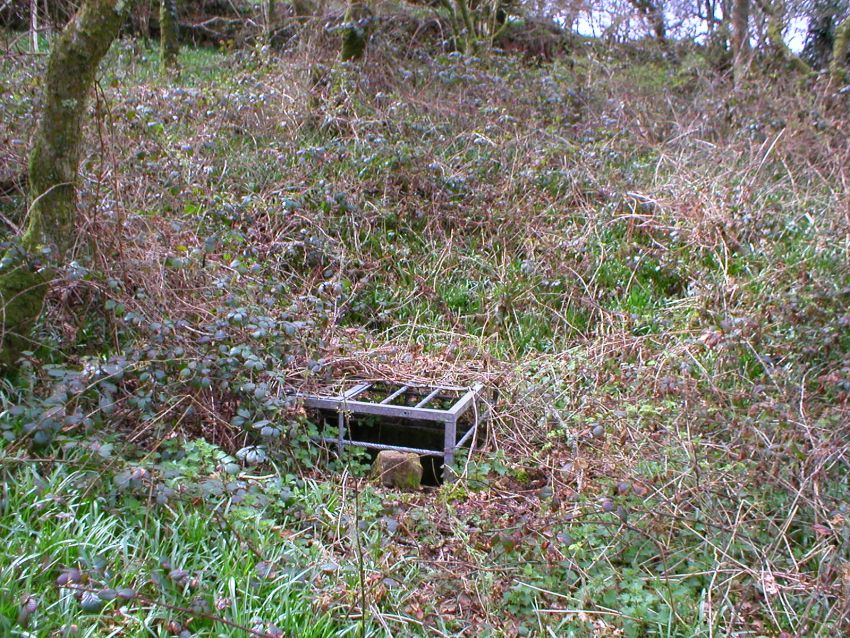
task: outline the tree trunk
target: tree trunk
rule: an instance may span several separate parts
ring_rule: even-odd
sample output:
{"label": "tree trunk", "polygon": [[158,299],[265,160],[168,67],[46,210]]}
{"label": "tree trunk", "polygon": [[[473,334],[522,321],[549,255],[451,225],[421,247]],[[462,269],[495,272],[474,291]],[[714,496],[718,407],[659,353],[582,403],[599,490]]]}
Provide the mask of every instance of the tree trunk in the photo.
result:
{"label": "tree trunk", "polygon": [[44,0],[42,8],[43,12],[42,31],[45,35],[48,41],[52,33],[52,21],[50,9],[48,2],[48,0]]}
{"label": "tree trunk", "polygon": [[768,19],[767,30],[767,39],[770,46],[778,56],[784,56],[787,49],[783,39],[782,33],[784,26],[783,21],[784,7],[779,4],[772,3],[768,1],[762,3],[762,8],[767,15]]}
{"label": "tree trunk", "polygon": [[160,0],[160,60],[161,72],[167,73],[177,68],[177,58],[179,51],[179,30],[177,12],[176,0]]}
{"label": "tree trunk", "polygon": [[750,5],[749,0],[734,0],[732,10],[732,30],[731,39],[733,59],[733,67],[734,81],[736,86],[740,83],[747,71],[750,61],[749,28],[749,19]]}
{"label": "tree trunk", "polygon": [[817,69],[823,69],[828,68],[834,44],[836,19],[841,14],[841,2],[836,0],[812,0],[807,6],[806,12],[809,21],[803,54],[804,59],[813,67]]}
{"label": "tree trunk", "polygon": [[663,13],[660,7],[654,7],[650,15],[650,22],[652,26],[654,34],[659,43],[664,44],[667,42],[666,33],[666,26],[664,20]]}
{"label": "tree trunk", "polygon": [[273,35],[274,29],[275,0],[264,0],[264,35],[267,43],[270,43]]}
{"label": "tree trunk", "polygon": [[38,0],[31,0],[30,5],[30,29],[31,45],[33,53],[39,53],[38,15]]}
{"label": "tree trunk", "polygon": [[806,73],[811,70],[805,62],[794,54],[785,43],[783,36],[786,11],[784,0],[757,0],[758,5],[768,18],[766,35],[769,47],[773,55],[779,62],[800,73]]}
{"label": "tree trunk", "polygon": [[830,64],[830,79],[833,84],[840,84],[846,80],[845,69],[846,60],[850,46],[850,15],[842,21],[836,29],[832,57]]}
{"label": "tree trunk", "polygon": [[648,22],[656,39],[662,44],[666,44],[667,40],[666,35],[666,25],[664,19],[663,8],[660,2],[655,2],[652,0],[630,0],[630,2]]}
{"label": "tree trunk", "polygon": [[366,23],[371,13],[367,4],[354,0],[349,3],[344,19],[346,24],[343,32],[341,52],[341,60],[346,61],[356,61],[363,57],[368,39],[368,27]]}
{"label": "tree trunk", "polygon": [[465,32],[464,49],[464,53],[468,55],[475,53],[478,45],[477,38],[477,33],[472,19],[467,0],[455,0],[459,13],[462,18]]}
{"label": "tree trunk", "polygon": [[449,21],[452,31],[453,40],[456,46],[460,46],[464,41],[463,36],[465,29],[459,18],[454,5],[450,0],[439,0],[439,4],[445,9],[448,15]]}
{"label": "tree trunk", "polygon": [[10,250],[0,264],[0,318],[3,322],[0,367],[12,366],[22,351],[30,347],[28,333],[40,313],[47,285],[51,278],[51,266],[61,263],[75,239],[76,183],[82,144],[82,128],[88,100],[99,63],[118,33],[122,18],[112,0],[86,0],[79,12],[54,42],[48,61],[44,87],[43,108],[35,133],[29,159],[29,207],[27,224],[20,241],[20,249]]}

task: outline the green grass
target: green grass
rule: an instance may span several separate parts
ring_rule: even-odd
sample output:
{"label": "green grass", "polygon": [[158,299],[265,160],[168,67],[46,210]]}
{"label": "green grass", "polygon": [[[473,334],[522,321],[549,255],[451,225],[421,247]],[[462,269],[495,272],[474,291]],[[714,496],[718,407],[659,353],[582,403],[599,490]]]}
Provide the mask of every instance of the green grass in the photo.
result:
{"label": "green grass", "polygon": [[[110,52],[105,63],[107,81],[118,81],[124,84],[167,86],[173,82],[169,79],[161,76],[159,61],[159,49],[155,42],[146,43],[127,41],[120,41]],[[194,47],[182,46],[178,54],[179,86],[204,88],[212,84],[225,84],[233,78],[227,53],[212,47]]]}
{"label": "green grass", "polygon": [[[200,609],[243,627],[237,628],[196,616],[188,627],[193,635],[245,636],[245,627],[272,623],[289,635],[317,637],[346,635],[343,627],[314,609],[310,600],[311,579],[316,577],[317,556],[303,543],[282,538],[270,522],[251,510],[213,498],[149,507],[135,497],[120,493],[102,472],[74,468],[77,462],[36,465],[16,464],[9,457],[0,459],[5,479],[0,522],[0,539],[4,547],[0,570],[0,628],[5,636],[29,635],[17,621],[22,599],[34,595],[39,604],[28,620],[28,630],[38,634],[76,624],[80,636],[165,636],[168,621],[185,623],[194,614],[173,609]],[[64,568],[77,568],[86,575],[85,588],[93,590],[133,588],[137,597],[127,601],[111,600],[98,613],[84,612],[71,589],[56,585]],[[168,576],[181,569],[188,575],[180,581]],[[265,573],[261,560],[273,566],[273,573]]]}

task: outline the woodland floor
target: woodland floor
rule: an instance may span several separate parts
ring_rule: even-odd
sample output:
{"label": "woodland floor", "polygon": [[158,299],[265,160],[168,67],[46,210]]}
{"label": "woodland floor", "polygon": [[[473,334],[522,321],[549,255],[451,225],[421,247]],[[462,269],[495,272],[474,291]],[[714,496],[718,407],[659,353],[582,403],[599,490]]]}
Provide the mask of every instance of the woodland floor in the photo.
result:
{"label": "woodland floor", "polygon": [[[848,104],[818,81],[766,72],[738,91],[698,53],[588,44],[566,59],[535,63],[496,53],[477,59],[427,50],[386,33],[375,35],[363,65],[341,66],[329,36],[308,37],[294,51],[182,49],[179,77],[158,77],[156,52],[130,40],[116,43],[99,78],[80,195],[80,241],[73,261],[54,286],[37,334],[41,344],[16,380],[1,386],[0,634],[14,636],[416,636],[838,636],[850,631],[850,162]],[[286,394],[344,378],[391,378],[462,383],[482,380],[500,394],[483,449],[457,464],[460,481],[403,494],[369,482],[363,456],[340,459],[310,442],[316,427]],[[22,171],[45,58],[8,53],[0,57],[0,178]],[[23,194],[0,195],[6,231],[22,222]]]}

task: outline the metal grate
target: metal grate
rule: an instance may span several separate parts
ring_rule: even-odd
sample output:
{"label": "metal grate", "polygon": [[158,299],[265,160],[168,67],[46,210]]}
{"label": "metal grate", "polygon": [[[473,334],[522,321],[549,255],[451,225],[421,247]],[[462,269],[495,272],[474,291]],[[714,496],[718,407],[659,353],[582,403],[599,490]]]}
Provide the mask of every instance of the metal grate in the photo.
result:
{"label": "metal grate", "polygon": [[[448,468],[453,462],[458,449],[470,443],[474,445],[479,426],[490,416],[490,404],[485,400],[483,384],[477,384],[471,387],[440,385],[421,385],[386,382],[360,382],[334,397],[317,394],[299,394],[306,408],[337,413],[337,436],[329,436],[323,432],[318,438],[325,443],[336,443],[341,453],[345,445],[378,450],[394,450],[414,453],[425,456],[443,457],[445,479],[449,478]],[[442,427],[443,449],[431,449],[408,446],[392,445],[378,442],[355,440],[348,435],[347,418],[351,416],[369,416],[390,419],[399,424],[422,422],[429,422]]]}

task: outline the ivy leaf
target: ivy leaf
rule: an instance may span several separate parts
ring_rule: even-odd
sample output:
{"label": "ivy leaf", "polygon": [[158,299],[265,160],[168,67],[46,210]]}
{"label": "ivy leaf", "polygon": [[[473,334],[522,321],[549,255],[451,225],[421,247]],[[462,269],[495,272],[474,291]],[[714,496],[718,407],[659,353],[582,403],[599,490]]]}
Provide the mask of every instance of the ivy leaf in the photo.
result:
{"label": "ivy leaf", "polygon": [[87,612],[96,613],[101,611],[105,605],[105,602],[99,598],[97,594],[89,591],[84,591],[80,601],[80,605],[83,610]]}

